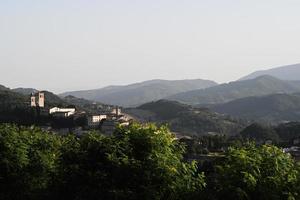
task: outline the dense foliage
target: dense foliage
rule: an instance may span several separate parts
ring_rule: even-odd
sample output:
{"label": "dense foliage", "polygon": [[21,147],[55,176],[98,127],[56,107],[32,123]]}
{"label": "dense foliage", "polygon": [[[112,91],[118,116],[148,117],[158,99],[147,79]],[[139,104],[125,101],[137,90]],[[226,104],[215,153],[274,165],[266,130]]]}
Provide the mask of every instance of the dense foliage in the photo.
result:
{"label": "dense foliage", "polygon": [[244,119],[252,120],[256,122],[273,123],[279,123],[283,121],[298,121],[300,117],[300,94],[291,94],[281,93],[279,94],[273,94],[265,96],[253,96],[235,100],[222,104],[212,106],[211,109],[217,112]]}
{"label": "dense foliage", "polygon": [[[180,103],[175,101],[163,100],[159,100],[159,101],[148,103],[141,106],[136,109],[127,109],[125,112],[143,121],[148,121],[157,123],[162,124],[168,124],[172,131],[192,135],[220,134],[233,135],[240,131],[246,126],[244,122],[240,120],[233,119],[227,116],[221,115],[211,111],[205,108],[197,108]],[[144,115],[143,111],[146,112]]]}
{"label": "dense foliage", "polygon": [[216,188],[217,192],[216,199],[235,199],[240,200],[244,199],[246,200],[251,199],[255,200],[276,199],[284,199],[295,200],[300,198],[300,188],[299,181],[300,175],[299,166],[296,165],[290,155],[286,154],[280,149],[274,146],[270,146],[264,145],[260,147],[257,147],[253,144],[249,144],[241,148],[230,148],[223,162],[215,168],[217,168]]}
{"label": "dense foliage", "polygon": [[10,125],[0,126],[0,199],[32,199],[53,198],[76,199],[181,199],[201,190],[204,186],[204,178],[202,173],[198,173],[196,163],[186,163],[182,161],[183,148],[168,131],[165,127],[158,128],[153,125],[145,126],[133,125],[129,128],[119,128],[113,137],[104,136],[97,133],[90,133],[79,139],[73,136],[63,137],[43,132],[37,129],[20,128]]}
{"label": "dense foliage", "polygon": [[[26,128],[8,124],[0,126],[0,199],[134,199],[235,199],[299,199],[300,187],[300,172],[299,168],[291,157],[275,146],[262,146],[258,147],[252,144],[248,144],[242,147],[232,147],[215,161],[209,170],[202,170],[205,168],[195,162],[185,162],[183,156],[185,149],[179,141],[175,139],[166,127],[157,127],[153,125],[144,125],[134,124],[128,127],[119,127],[113,136],[107,136],[94,132],[89,133],[80,138],[73,135],[61,136],[46,132],[33,127]],[[201,141],[206,145],[218,148],[224,139],[211,137]],[[209,141],[208,145],[203,141]]]}
{"label": "dense foliage", "polygon": [[278,144],[283,147],[294,145],[297,145],[298,142],[295,143],[296,140],[300,139],[300,123],[298,122],[288,122],[290,123],[286,123],[280,124],[276,126],[267,126],[262,124],[256,123],[250,125],[243,130],[241,131],[240,136],[245,139],[248,139],[253,140],[259,143],[264,143],[270,139],[273,143]]}
{"label": "dense foliage", "polygon": [[257,123],[254,123],[247,127],[241,132],[241,136],[246,139],[256,140],[257,141],[263,143],[268,140],[270,140],[277,143],[279,140],[279,138],[276,132],[272,128],[272,127],[265,126]]}

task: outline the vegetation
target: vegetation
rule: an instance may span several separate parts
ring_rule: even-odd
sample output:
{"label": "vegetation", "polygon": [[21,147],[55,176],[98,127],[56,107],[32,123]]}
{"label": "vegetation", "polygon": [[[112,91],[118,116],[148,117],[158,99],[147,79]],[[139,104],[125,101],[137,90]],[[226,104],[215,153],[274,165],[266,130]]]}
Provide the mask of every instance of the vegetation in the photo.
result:
{"label": "vegetation", "polygon": [[300,119],[300,94],[273,94],[265,96],[258,97],[256,96],[244,98],[236,100],[223,104],[218,105],[214,105],[210,108],[213,110],[220,113],[224,113],[232,116],[250,120],[258,122],[273,123],[279,123],[283,121],[294,121]]}
{"label": "vegetation", "polygon": [[222,163],[216,166],[217,175],[216,177],[215,186],[217,193],[212,193],[217,195],[213,198],[217,199],[230,200],[228,199],[245,200],[251,199],[259,200],[272,199],[270,200],[279,199],[291,199],[295,200],[300,198],[300,189],[299,185],[300,175],[299,166],[296,165],[291,156],[282,152],[282,150],[274,146],[269,146],[265,145],[257,147],[253,144],[249,144],[241,148],[229,148],[229,150],[226,154],[225,159]]}
{"label": "vegetation", "polygon": [[[0,126],[0,199],[150,199],[223,199],[248,199],[252,200],[267,199],[299,199],[300,187],[300,172],[299,168],[291,157],[275,146],[262,146],[258,147],[252,144],[248,144],[242,147],[232,147],[212,165],[212,169],[201,172],[204,168],[195,162],[185,162],[183,158],[184,148],[180,142],[176,140],[166,127],[157,127],[151,124],[147,125],[134,124],[128,127],[119,127],[113,136],[106,136],[93,132],[79,138],[72,135],[60,136],[45,132],[33,127],[28,128],[5,124]],[[211,141],[222,141],[224,140],[215,138]],[[216,142],[216,147],[220,144]]]}
{"label": "vegetation", "polygon": [[[162,124],[168,124],[172,131],[182,133],[188,135],[203,135],[207,134],[232,135],[237,133],[243,129],[246,125],[243,121],[234,119],[227,116],[222,115],[212,112],[207,109],[199,108],[194,108],[194,107],[179,103],[175,101],[163,100],[159,100],[159,101],[148,103],[141,106],[136,109],[128,109],[124,111],[144,121],[148,121],[157,123]],[[147,114],[142,114],[144,113],[140,111],[147,111]]]}
{"label": "vegetation", "polygon": [[176,94],[167,99],[175,100],[182,102],[193,105],[197,105],[218,104],[224,103],[238,99],[253,96],[262,96],[271,94],[282,93],[294,93],[300,91],[299,83],[295,82],[291,82],[282,80],[269,76],[262,76],[255,79],[240,81],[231,82],[227,84],[223,84],[213,87],[201,90],[195,90],[187,92]]}
{"label": "vegetation", "polygon": [[261,143],[265,143],[264,142],[269,140],[273,142],[278,143],[279,142],[279,138],[276,132],[271,127],[265,126],[257,123],[253,123],[255,124],[252,124],[246,128],[241,132],[241,136],[246,139],[254,140]]}
{"label": "vegetation", "polygon": [[47,198],[74,199],[181,199],[199,191],[205,186],[203,174],[197,172],[197,167],[195,161],[189,164],[182,161],[183,148],[168,131],[165,127],[158,128],[153,125],[142,126],[137,124],[127,128],[119,128],[113,137],[108,137],[95,133],[90,133],[79,139],[73,136],[64,137],[50,134],[34,128],[21,128],[11,125],[4,125],[0,127],[0,199],[43,199]]}
{"label": "vegetation", "polygon": [[259,143],[264,143],[269,140],[270,140],[274,143],[284,147],[292,145],[298,145],[294,143],[294,140],[300,139],[300,123],[298,122],[289,122],[291,123],[286,123],[280,124],[276,126],[268,126],[257,123],[252,124],[247,127],[243,130],[242,130],[240,134],[242,138],[247,140],[248,139],[255,141]]}
{"label": "vegetation", "polygon": [[296,139],[300,138],[300,122],[291,122],[289,123],[281,124],[276,127],[275,126],[275,130],[278,135],[281,139],[282,141],[290,143],[293,143],[293,140]]}

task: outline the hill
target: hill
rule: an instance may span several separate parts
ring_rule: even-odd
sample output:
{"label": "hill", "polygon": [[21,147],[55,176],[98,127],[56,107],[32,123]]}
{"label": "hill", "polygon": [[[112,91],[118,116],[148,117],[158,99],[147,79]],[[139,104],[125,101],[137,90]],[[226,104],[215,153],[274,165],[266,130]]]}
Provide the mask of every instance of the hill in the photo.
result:
{"label": "hill", "polygon": [[14,92],[8,89],[6,90],[0,90],[0,110],[7,109],[13,106],[16,107],[14,106],[24,107],[26,104],[27,106],[26,101],[27,100],[25,96],[21,94]]}
{"label": "hill", "polygon": [[[0,98],[1,100],[0,105],[2,108],[6,106],[11,107],[28,107],[30,104],[30,96],[32,92],[37,92],[37,90],[29,88],[24,88],[10,89],[3,86],[6,89],[2,90],[0,88]],[[48,91],[42,91],[45,95],[45,107],[47,108],[55,106],[65,106],[69,105],[69,103],[53,93]]]}
{"label": "hill", "polygon": [[254,123],[247,127],[240,133],[243,138],[248,139],[255,140],[260,143],[263,143],[268,140],[272,140],[273,142],[277,142],[279,141],[279,137],[273,127],[271,127],[256,123]]}
{"label": "hill", "polygon": [[[30,96],[32,93],[36,93],[39,91],[38,90],[31,88],[20,88],[10,89],[4,86],[0,85],[0,89],[1,93],[0,92],[2,103],[1,105],[8,104],[12,106],[18,106],[23,105],[29,106],[30,102]],[[45,107],[47,108],[55,106],[64,106],[68,105],[68,102],[64,101],[63,99],[51,92],[47,91],[42,91],[45,95]]]}
{"label": "hill", "polygon": [[30,110],[28,104],[29,106],[30,99],[23,95],[12,91],[8,89],[4,90],[0,90],[0,123],[6,122],[22,124],[27,124],[31,122],[31,115]]}
{"label": "hill", "polygon": [[284,123],[273,126],[265,125],[267,124],[258,123],[254,123],[250,125],[243,130],[241,131],[240,135],[245,139],[252,139],[259,143],[264,143],[268,140],[272,140],[272,142],[277,143],[281,143],[279,144],[286,147],[288,146],[292,146],[297,145],[298,141],[299,138],[300,140],[300,122],[290,122],[288,123]]}
{"label": "hill", "polygon": [[0,85],[0,91],[3,90],[8,90],[10,89],[2,85]]}
{"label": "hill", "polygon": [[273,94],[269,95],[260,97],[249,97],[236,100],[224,104],[212,106],[212,110],[222,113],[237,117],[243,118],[251,120],[277,123],[283,121],[300,121],[300,94]]}
{"label": "hill", "polygon": [[195,80],[177,80],[173,81],[163,80],[154,80],[123,86],[111,86],[99,89],[82,91],[67,92],[60,95],[62,96],[66,96],[70,95],[81,98],[102,102],[108,104],[118,105],[126,107],[132,107],[144,104],[145,103],[158,100],[177,93],[198,89],[206,88],[217,85],[215,82],[206,80],[197,79]]}
{"label": "hill", "polygon": [[189,104],[194,105],[200,104],[204,105],[209,104],[218,104],[223,103],[242,98],[253,96],[261,96],[270,94],[281,93],[292,93],[300,91],[299,87],[298,82],[291,82],[285,81],[269,76],[261,76],[257,78],[249,80],[232,82],[227,84],[223,84],[209,88],[205,89],[197,90],[181,93],[168,97],[168,99],[178,101]]}
{"label": "hill", "polygon": [[[84,99],[80,99],[75,97],[69,96],[62,98],[48,91],[42,91],[45,95],[45,109],[34,108],[30,107],[30,92],[34,90],[28,89],[24,89],[10,90],[9,88],[3,87],[5,89],[0,90],[0,123],[14,123],[22,125],[33,125],[31,124],[48,125],[56,122],[48,116],[48,109],[56,106],[61,107],[75,107],[79,111],[83,111],[91,113],[95,113],[99,112],[106,111],[112,108],[111,106],[89,101]],[[65,121],[61,122],[60,120],[61,125],[65,123]],[[38,93],[35,93],[36,97],[38,96]]]}
{"label": "hill", "polygon": [[[48,109],[55,106],[62,107],[74,106],[78,109],[84,111],[92,112],[96,112],[100,109],[101,110],[110,108],[112,106],[88,100],[82,98],[78,98],[73,96],[67,96],[63,98],[51,92],[47,91],[42,91],[45,95],[45,108]],[[38,97],[38,90],[31,88],[22,88],[10,89],[4,86],[0,85],[0,110],[14,108],[18,107],[19,108],[29,108],[30,100],[31,93],[35,93],[36,97]]]}
{"label": "hill", "polygon": [[295,64],[293,65],[289,65],[275,68],[267,70],[257,71],[240,79],[240,80],[244,80],[253,79],[263,75],[269,75],[277,78],[283,80],[300,80],[300,64]]}
{"label": "hill", "polygon": [[191,106],[183,104],[173,101],[163,100],[159,100],[159,101],[148,103],[138,107],[139,108],[130,108],[125,110],[125,112],[144,122],[155,122],[159,124],[168,124],[171,130],[182,135],[195,135],[218,134],[235,135],[244,127],[244,123],[240,121],[232,119],[223,115],[218,114],[204,108],[195,108]]}
{"label": "hill", "polygon": [[70,105],[72,105],[81,110],[86,111],[90,113],[94,113],[106,111],[111,109],[112,105],[108,105],[101,103],[84,99],[82,98],[78,98],[70,95],[65,97],[62,99]]}
{"label": "hill", "polygon": [[12,91],[23,94],[24,95],[30,95],[30,94],[38,92],[39,91],[33,88],[14,88],[16,89],[12,89]]}

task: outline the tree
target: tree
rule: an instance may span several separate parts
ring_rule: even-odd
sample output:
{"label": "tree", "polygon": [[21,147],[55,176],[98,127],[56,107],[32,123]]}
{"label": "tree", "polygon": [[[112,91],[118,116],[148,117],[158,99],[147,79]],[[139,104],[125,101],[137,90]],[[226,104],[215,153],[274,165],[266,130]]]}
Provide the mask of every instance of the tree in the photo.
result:
{"label": "tree", "polygon": [[244,129],[241,133],[242,137],[246,139],[249,139],[254,140],[260,143],[263,143],[268,140],[271,140],[276,143],[279,141],[279,137],[275,131],[274,132],[273,128],[256,123],[254,123]]}
{"label": "tree", "polygon": [[223,162],[217,166],[217,187],[218,198],[223,199],[251,199],[255,200],[272,199],[299,199],[299,186],[297,185],[299,182],[299,168],[289,154],[286,154],[280,149],[274,146],[264,145],[256,148],[254,144],[249,144],[241,148],[230,148]]}
{"label": "tree", "polygon": [[49,187],[57,169],[58,163],[58,158],[60,155],[60,141],[57,136],[45,133],[38,129],[34,128],[29,129],[29,128],[18,127],[13,125],[1,125],[0,128],[0,199],[31,199],[40,198],[47,195]]}
{"label": "tree", "polygon": [[109,137],[93,133],[88,134],[79,140],[73,137],[67,138],[62,146],[61,168],[63,184],[57,184],[61,189],[60,194],[64,193],[64,199],[72,199],[76,198],[81,199],[163,199],[167,198],[176,199],[180,199],[201,190],[205,186],[203,174],[197,172],[197,168],[195,162],[189,164],[182,161],[184,149],[176,140],[166,127],[157,127],[153,125],[144,125],[134,124],[129,127],[119,127],[113,136]]}

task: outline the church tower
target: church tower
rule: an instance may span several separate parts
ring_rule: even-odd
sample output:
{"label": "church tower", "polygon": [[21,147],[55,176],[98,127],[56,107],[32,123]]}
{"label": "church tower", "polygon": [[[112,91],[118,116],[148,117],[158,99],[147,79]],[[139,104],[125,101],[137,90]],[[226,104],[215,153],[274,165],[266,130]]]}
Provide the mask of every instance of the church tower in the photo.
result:
{"label": "church tower", "polygon": [[36,99],[34,95],[32,95],[31,98],[31,107],[36,107]]}
{"label": "church tower", "polygon": [[44,93],[39,92],[39,99],[38,103],[39,107],[42,107],[42,109],[45,105],[45,98]]}

